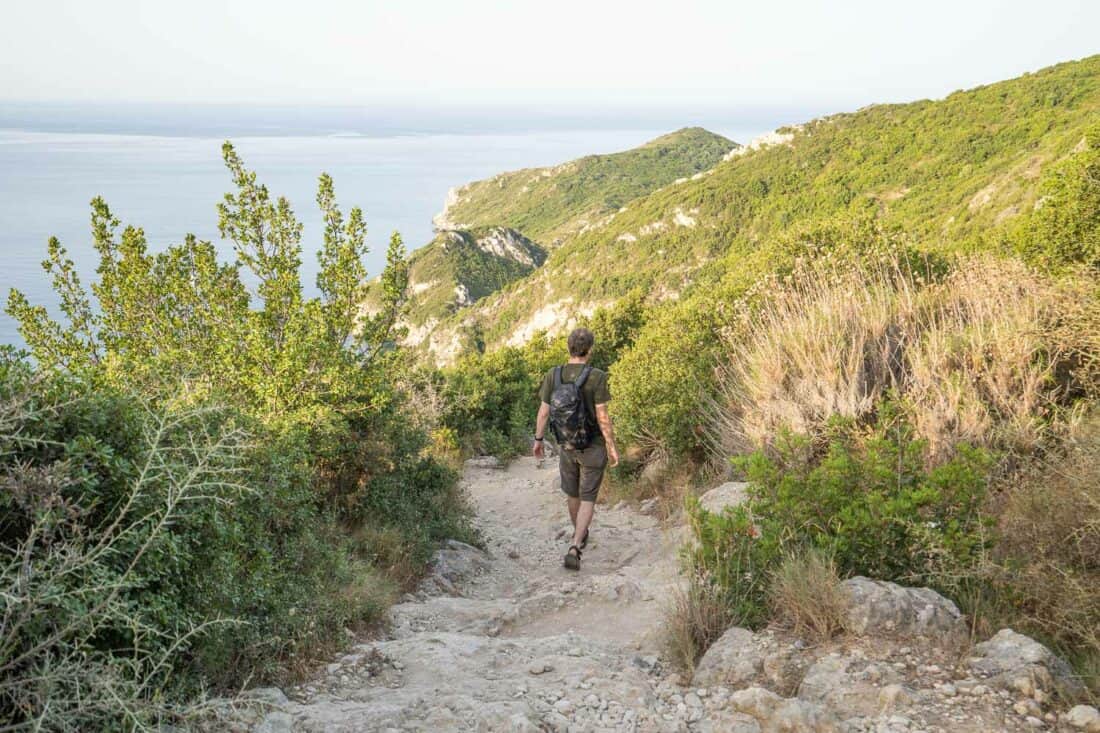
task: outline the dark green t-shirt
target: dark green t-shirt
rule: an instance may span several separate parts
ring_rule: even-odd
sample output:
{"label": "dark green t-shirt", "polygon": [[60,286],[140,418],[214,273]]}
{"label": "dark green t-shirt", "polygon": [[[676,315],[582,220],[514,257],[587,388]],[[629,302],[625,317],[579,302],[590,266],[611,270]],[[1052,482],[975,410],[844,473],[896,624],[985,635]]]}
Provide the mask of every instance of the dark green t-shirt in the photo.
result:
{"label": "dark green t-shirt", "polygon": [[[595,405],[608,403],[611,398],[607,373],[597,368],[592,368],[585,383],[581,389],[582,397],[588,410],[595,422],[596,416]],[[540,400],[544,403],[549,403],[553,389],[554,373],[552,368],[544,377],[539,392]],[[573,382],[580,374],[585,364],[565,364],[562,370],[562,382]],[[602,444],[605,440],[598,433],[593,442]]]}

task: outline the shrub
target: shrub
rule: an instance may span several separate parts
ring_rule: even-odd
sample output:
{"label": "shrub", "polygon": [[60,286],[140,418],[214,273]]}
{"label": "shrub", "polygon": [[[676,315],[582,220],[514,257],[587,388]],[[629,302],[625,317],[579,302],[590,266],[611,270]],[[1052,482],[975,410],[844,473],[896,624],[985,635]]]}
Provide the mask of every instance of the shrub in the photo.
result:
{"label": "shrub", "polygon": [[704,406],[713,389],[712,369],[715,357],[716,333],[722,322],[719,310],[698,299],[657,308],[638,335],[637,339],[611,368],[610,375],[614,392],[612,406],[618,429],[625,440],[641,446],[647,454],[655,452],[682,457],[702,458],[700,430],[705,421]]}
{"label": "shrub", "polygon": [[1059,268],[1076,262],[1100,267],[1100,124],[1088,130],[1075,152],[1046,171],[1039,186],[1039,199],[1034,209],[1013,227],[1012,240],[1015,248],[1028,258],[1049,267]]}
{"label": "shrub", "polygon": [[826,641],[842,629],[847,605],[847,600],[842,590],[836,564],[829,555],[819,550],[810,550],[805,552],[788,554],[773,573],[769,585],[769,602],[772,619],[800,634],[807,635],[819,641]]}
{"label": "shrub", "polygon": [[445,379],[444,399],[446,404],[441,421],[444,426],[457,434],[466,453],[487,454],[510,457],[527,448],[538,404],[537,392],[541,375],[534,374],[520,349],[506,347],[486,354],[472,354],[462,359],[455,366],[444,371]]}
{"label": "shrub", "polygon": [[14,725],[46,730],[125,729],[146,725],[169,717],[178,687],[171,674],[181,656],[223,619],[188,614],[187,599],[172,583],[193,567],[181,525],[193,527],[220,502],[238,501],[247,491],[238,478],[246,447],[240,430],[222,426],[206,411],[146,412],[112,395],[87,395],[66,384],[32,384],[28,370],[7,364],[0,385],[0,449],[3,490],[0,494],[0,586],[3,590],[3,623],[0,627],[0,717]]}
{"label": "shrub", "polygon": [[[787,620],[795,623],[809,612],[821,617],[813,622],[822,634],[835,614],[836,603],[822,587],[798,590],[792,587],[798,573],[834,574],[797,559],[784,569],[784,560],[792,554],[820,552],[827,556],[841,577],[855,574],[942,587],[949,574],[974,567],[989,545],[991,534],[981,509],[986,498],[986,476],[993,460],[984,451],[960,444],[955,456],[935,468],[927,468],[923,459],[926,447],[905,423],[903,418],[884,410],[889,417],[870,435],[846,425],[833,425],[831,442],[823,455],[813,449],[812,441],[804,436],[783,435],[769,452],[758,451],[737,461],[750,481],[748,502],[716,515],[692,503],[688,508],[696,543],[689,553],[690,562],[723,591],[733,617],[741,625],[759,626],[769,618],[769,598],[772,610],[781,598],[797,600]],[[805,604],[798,594],[804,592],[813,595]]]}

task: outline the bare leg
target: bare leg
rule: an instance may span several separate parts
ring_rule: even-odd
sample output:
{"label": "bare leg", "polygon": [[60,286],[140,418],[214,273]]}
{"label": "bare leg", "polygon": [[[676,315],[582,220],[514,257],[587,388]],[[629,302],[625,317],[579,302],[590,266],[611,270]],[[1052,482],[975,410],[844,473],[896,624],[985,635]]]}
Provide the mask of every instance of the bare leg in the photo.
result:
{"label": "bare leg", "polygon": [[568,510],[572,524],[576,528],[578,512],[581,502],[580,497],[567,497]]}
{"label": "bare leg", "polygon": [[[594,502],[590,501],[578,501],[579,505],[579,509],[575,515],[573,544],[579,546],[591,522],[594,512]],[[572,511],[572,505],[573,499],[570,499],[571,509]]]}

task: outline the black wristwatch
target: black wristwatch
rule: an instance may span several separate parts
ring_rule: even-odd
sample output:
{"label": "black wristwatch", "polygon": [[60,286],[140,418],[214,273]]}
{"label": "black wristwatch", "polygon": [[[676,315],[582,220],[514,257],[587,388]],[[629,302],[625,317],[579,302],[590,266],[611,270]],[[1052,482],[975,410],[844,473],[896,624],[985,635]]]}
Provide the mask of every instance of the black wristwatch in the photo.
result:
{"label": "black wristwatch", "polygon": [[541,437],[535,437],[534,440],[536,442],[543,442],[545,438]]}

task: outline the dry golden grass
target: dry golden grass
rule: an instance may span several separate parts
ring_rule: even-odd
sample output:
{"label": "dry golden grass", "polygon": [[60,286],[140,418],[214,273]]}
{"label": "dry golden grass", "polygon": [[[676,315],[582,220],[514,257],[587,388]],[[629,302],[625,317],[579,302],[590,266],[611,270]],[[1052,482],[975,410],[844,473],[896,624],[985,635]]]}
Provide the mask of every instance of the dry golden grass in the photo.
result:
{"label": "dry golden grass", "polygon": [[888,393],[896,394],[919,436],[927,441],[930,463],[949,457],[960,442],[1021,453],[1033,451],[1069,418],[1061,409],[1069,398],[1089,388],[1096,372],[1087,368],[1100,352],[1096,335],[1100,321],[1092,286],[1085,275],[1054,280],[1014,261],[984,257],[961,260],[953,272],[941,281],[926,283],[899,259],[845,267],[817,263],[803,268],[786,281],[767,283],[768,293],[727,339],[728,352],[718,370],[722,397],[714,412],[712,441],[722,456],[766,446],[783,430],[820,437],[832,417],[869,421]]}
{"label": "dry golden grass", "polygon": [[987,572],[991,573],[1007,604],[1002,622],[1012,622],[1051,642],[1077,661],[1079,669],[1092,670],[1089,683],[1100,696],[1100,418],[1095,417],[1080,424],[1069,448],[1056,457],[1040,463],[1015,480],[1002,494],[1002,504],[998,509],[1000,538]]}
{"label": "dry golden grass", "polygon": [[846,598],[842,590],[836,565],[832,558],[818,551],[810,551],[789,555],[773,573],[769,587],[769,604],[774,621],[816,641],[824,642],[842,630],[846,607]]}
{"label": "dry golden grass", "polygon": [[686,586],[679,586],[673,591],[671,603],[666,612],[662,638],[665,655],[677,670],[690,677],[703,653],[735,622],[727,595],[704,574],[698,571],[688,573]]}

